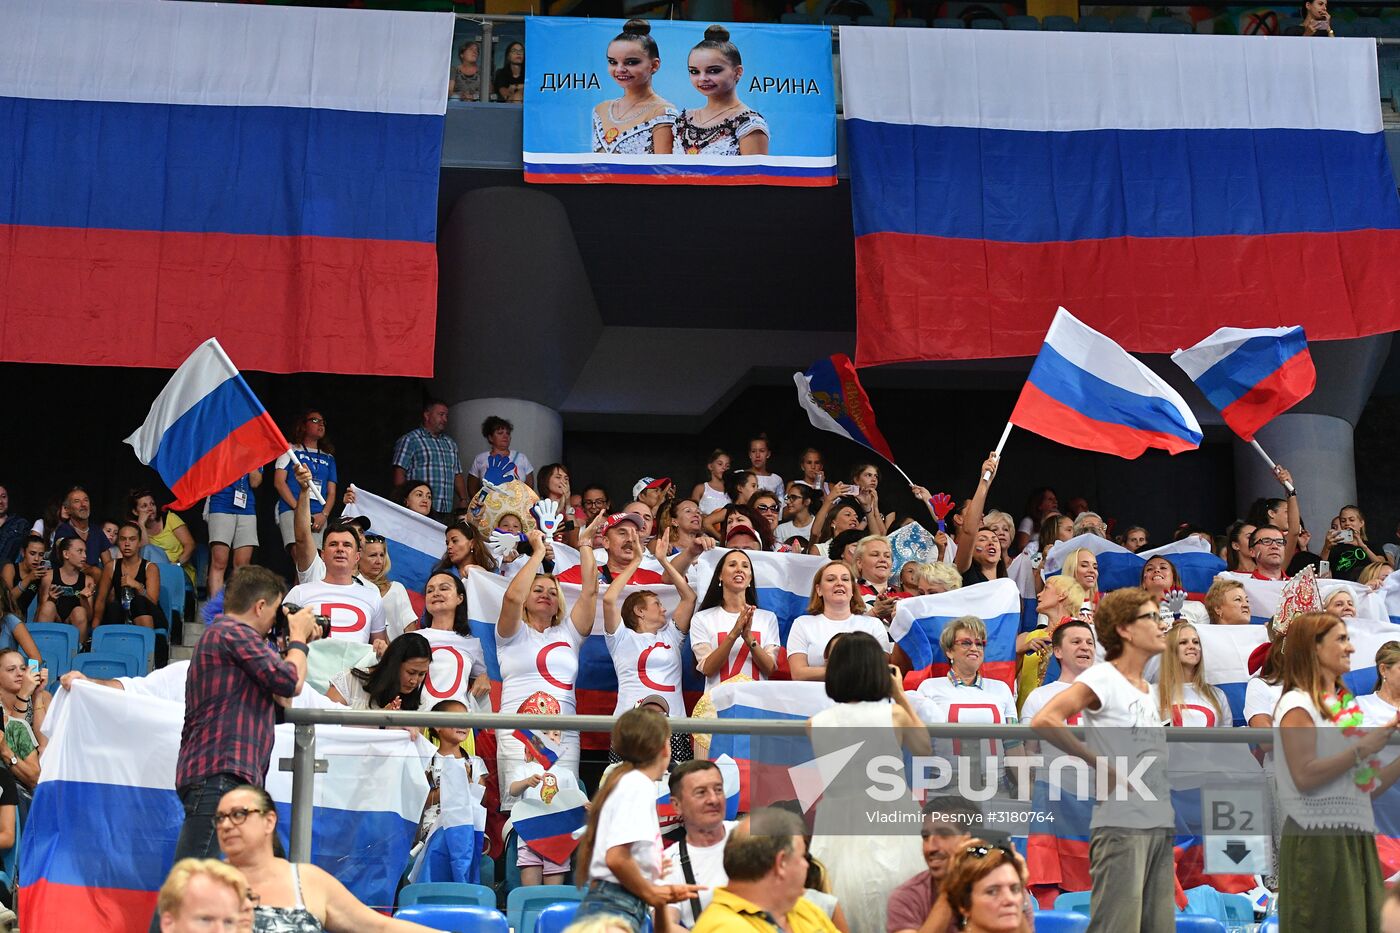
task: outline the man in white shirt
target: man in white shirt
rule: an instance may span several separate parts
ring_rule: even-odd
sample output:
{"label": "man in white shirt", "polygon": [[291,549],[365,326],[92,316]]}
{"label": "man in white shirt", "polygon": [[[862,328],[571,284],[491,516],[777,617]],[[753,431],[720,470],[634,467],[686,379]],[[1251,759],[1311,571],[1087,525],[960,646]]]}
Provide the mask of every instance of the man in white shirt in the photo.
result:
{"label": "man in white shirt", "polygon": [[671,772],[669,783],[672,803],[680,817],[685,832],[676,845],[667,850],[668,867],[661,880],[665,883],[702,885],[705,889],[688,901],[672,905],[668,908],[672,922],[688,929],[694,926],[698,912],[708,906],[714,889],[727,884],[728,878],[723,866],[723,850],[730,833],[738,821],[725,821],[726,800],[721,772],[712,760],[696,759],[681,764]]}
{"label": "man in white shirt", "polygon": [[[1029,693],[1021,708],[1021,719],[1028,722],[1053,698],[1073,684],[1081,674],[1095,663],[1095,645],[1092,626],[1076,618],[1061,623],[1055,630],[1051,642],[1053,655],[1060,664],[1060,679],[1036,688]],[[1081,718],[1077,715],[1070,720],[1069,725],[1080,725]]]}
{"label": "man in white shirt", "polygon": [[357,579],[355,573],[360,558],[361,542],[359,527],[350,524],[336,523],[327,527],[319,560],[324,566],[324,579],[300,583],[287,593],[285,601],[312,609],[318,615],[329,616],[331,623],[330,637],[347,639],[373,645],[377,654],[382,654],[388,643],[381,596],[377,588]]}

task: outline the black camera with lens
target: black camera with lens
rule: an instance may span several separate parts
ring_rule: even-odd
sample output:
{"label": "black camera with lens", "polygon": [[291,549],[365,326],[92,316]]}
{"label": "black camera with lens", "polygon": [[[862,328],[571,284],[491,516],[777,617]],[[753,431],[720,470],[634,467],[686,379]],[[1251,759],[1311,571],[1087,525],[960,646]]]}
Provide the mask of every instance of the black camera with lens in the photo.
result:
{"label": "black camera with lens", "polygon": [[[299,605],[285,602],[279,607],[277,616],[268,634],[268,638],[280,644],[284,643],[290,636],[288,617],[300,611],[303,607]],[[320,638],[329,638],[331,633],[331,621],[329,615],[317,614],[313,616],[320,630]]]}

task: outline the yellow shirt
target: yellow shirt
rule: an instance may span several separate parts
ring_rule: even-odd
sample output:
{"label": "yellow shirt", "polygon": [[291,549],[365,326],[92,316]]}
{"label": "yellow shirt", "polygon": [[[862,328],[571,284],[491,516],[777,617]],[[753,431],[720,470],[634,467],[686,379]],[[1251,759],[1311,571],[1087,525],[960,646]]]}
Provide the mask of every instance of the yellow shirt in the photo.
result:
{"label": "yellow shirt", "polygon": [[[703,912],[691,933],[746,933],[753,930],[768,933],[780,929],[762,908],[732,893],[724,886],[715,890],[710,904]],[[786,916],[789,933],[837,933],[837,929],[825,912],[808,900],[801,898]]]}

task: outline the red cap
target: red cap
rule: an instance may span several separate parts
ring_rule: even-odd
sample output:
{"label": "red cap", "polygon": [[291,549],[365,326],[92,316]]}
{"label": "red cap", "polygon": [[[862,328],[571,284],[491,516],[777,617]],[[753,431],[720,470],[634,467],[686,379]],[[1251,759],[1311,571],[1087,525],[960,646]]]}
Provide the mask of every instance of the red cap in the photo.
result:
{"label": "red cap", "polygon": [[606,532],[624,523],[630,523],[640,531],[644,526],[643,520],[638,516],[632,513],[624,512],[611,514],[604,522],[603,531]]}
{"label": "red cap", "polygon": [[738,536],[748,536],[761,543],[762,539],[760,534],[753,528],[746,524],[736,524],[730,528],[725,537],[726,544]]}

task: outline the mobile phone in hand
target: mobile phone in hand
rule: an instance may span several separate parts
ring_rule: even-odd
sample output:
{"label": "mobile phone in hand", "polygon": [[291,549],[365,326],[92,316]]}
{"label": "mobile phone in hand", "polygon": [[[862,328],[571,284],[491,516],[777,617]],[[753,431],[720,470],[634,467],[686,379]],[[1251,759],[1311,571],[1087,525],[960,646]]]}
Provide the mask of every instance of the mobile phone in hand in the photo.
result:
{"label": "mobile phone in hand", "polygon": [[33,673],[37,674],[40,669],[40,664],[39,660],[32,658],[27,660],[28,670]]}

